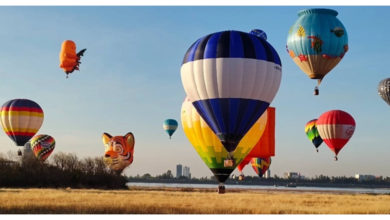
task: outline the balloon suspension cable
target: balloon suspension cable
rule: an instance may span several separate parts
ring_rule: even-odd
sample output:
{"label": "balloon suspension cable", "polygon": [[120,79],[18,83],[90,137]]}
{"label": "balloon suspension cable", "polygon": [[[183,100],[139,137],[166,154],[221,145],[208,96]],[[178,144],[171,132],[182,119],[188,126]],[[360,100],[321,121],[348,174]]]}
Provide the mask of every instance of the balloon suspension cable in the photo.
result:
{"label": "balloon suspension cable", "polygon": [[169,139],[171,139],[171,136],[169,136]]}

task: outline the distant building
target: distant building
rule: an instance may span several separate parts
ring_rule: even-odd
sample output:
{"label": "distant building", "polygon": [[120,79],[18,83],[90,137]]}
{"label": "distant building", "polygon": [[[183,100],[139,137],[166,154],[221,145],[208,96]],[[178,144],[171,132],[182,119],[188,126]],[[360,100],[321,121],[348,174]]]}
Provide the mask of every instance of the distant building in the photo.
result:
{"label": "distant building", "polygon": [[186,166],[185,166],[183,170],[183,176],[188,177],[186,178],[191,178],[190,168]]}
{"label": "distant building", "polygon": [[271,178],[271,173],[270,169],[268,169],[265,174],[264,178],[267,178],[265,179]]}
{"label": "distant building", "polygon": [[369,175],[355,174],[355,179],[357,179],[359,181],[367,181],[374,180],[377,178],[373,175]]}
{"label": "distant building", "polygon": [[302,174],[295,172],[285,172],[284,174],[284,178],[289,179],[303,179],[304,177],[300,175]]}
{"label": "distant building", "polygon": [[183,175],[182,170],[182,165],[180,164],[179,163],[176,167],[176,178],[179,178]]}

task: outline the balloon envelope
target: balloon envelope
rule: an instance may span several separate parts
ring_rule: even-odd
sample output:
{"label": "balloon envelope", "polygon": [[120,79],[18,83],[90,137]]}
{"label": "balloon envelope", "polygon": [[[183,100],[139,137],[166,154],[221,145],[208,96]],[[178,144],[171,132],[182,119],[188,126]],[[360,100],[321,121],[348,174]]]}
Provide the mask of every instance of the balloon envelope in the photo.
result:
{"label": "balloon envelope", "polygon": [[176,130],[178,126],[178,122],[176,120],[172,119],[168,119],[164,121],[163,126],[163,128],[168,134],[170,138]]}
{"label": "balloon envelope", "polygon": [[37,159],[43,162],[44,161],[48,158],[53,151],[55,147],[55,139],[52,137],[48,135],[41,134],[39,135],[33,136],[29,142],[29,146],[30,145],[33,152],[33,153]]}
{"label": "balloon envelope", "polygon": [[335,17],[339,14],[337,11],[328,9],[306,9],[308,10],[303,10],[298,13],[299,17],[289,31],[287,41],[287,51],[296,64],[306,75],[312,79],[318,79],[318,85],[326,74],[334,68],[341,60],[348,49],[348,38],[346,30],[343,24]]}
{"label": "balloon envelope", "polygon": [[14,141],[17,146],[24,146],[38,131],[43,123],[44,115],[42,108],[35,102],[31,100],[25,99],[13,99],[3,104],[0,114],[1,114],[1,122],[4,132]]}
{"label": "balloon envelope", "polygon": [[107,167],[117,172],[121,172],[133,162],[134,156],[134,149],[135,141],[134,136],[130,131],[124,136],[116,136],[112,137],[109,133],[103,133],[102,138],[105,149],[103,160]]}
{"label": "balloon envelope", "polygon": [[238,31],[223,31],[221,32],[213,33],[199,39],[188,49],[184,57],[181,69],[181,77],[183,86],[187,95],[192,101],[197,111],[221,141],[225,149],[230,153],[234,151],[240,141],[243,137],[263,113],[274,98],[279,88],[281,79],[281,62],[277,52],[266,40],[253,34],[250,34]]}
{"label": "balloon envelope", "polygon": [[378,93],[385,102],[390,105],[390,78],[386,78],[386,79],[381,80],[378,86]]}
{"label": "balloon envelope", "polygon": [[322,114],[318,119],[316,123],[317,128],[320,135],[323,140],[327,145],[335,154],[337,159],[338,152],[342,149],[352,136],[354,132],[356,126],[355,121],[351,115],[344,111],[340,110],[332,110]]}
{"label": "balloon envelope", "polygon": [[316,147],[314,148],[318,148],[321,144],[323,141],[318,132],[317,126],[316,125],[317,119],[313,119],[306,123],[305,128],[305,132],[308,138],[313,144]]}
{"label": "balloon envelope", "polygon": [[262,177],[269,168],[271,164],[271,157],[266,157],[268,158],[252,158],[251,163],[251,165],[253,169],[259,177]]}
{"label": "balloon envelope", "polygon": [[267,118],[267,114],[263,114],[256,122],[240,142],[236,149],[233,153],[233,157],[236,162],[232,167],[224,167],[224,160],[228,158],[228,153],[221,143],[220,141],[208,125],[200,116],[188,98],[182,103],[181,115],[182,127],[187,137],[194,148],[208,168],[213,172],[218,181],[222,183],[226,181],[226,180],[236,167],[246,156],[261,136],[264,131]]}

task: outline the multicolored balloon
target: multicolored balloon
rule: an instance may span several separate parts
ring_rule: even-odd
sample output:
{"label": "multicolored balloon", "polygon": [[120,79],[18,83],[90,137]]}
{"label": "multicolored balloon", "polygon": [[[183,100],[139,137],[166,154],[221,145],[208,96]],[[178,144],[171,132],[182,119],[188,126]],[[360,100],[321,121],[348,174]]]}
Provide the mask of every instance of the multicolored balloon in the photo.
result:
{"label": "multicolored balloon", "polygon": [[390,78],[386,78],[386,79],[381,80],[378,86],[378,93],[385,102],[389,105],[390,105]]}
{"label": "multicolored balloon", "polygon": [[[319,85],[327,73],[331,71],[341,60],[348,50],[348,39],[347,32],[343,24],[335,17],[339,14],[335,10],[315,8],[317,9],[309,9],[298,12],[299,17],[295,23],[290,29],[288,33],[287,44],[287,51],[296,64],[309,78],[318,80],[318,85]],[[318,95],[318,87],[316,86],[315,91],[315,95]]]}
{"label": "multicolored balloon", "polygon": [[351,115],[344,111],[340,110],[332,110],[322,114],[317,120],[316,124],[319,134],[323,140],[327,145],[335,154],[335,159],[338,160],[337,156],[339,152],[346,144],[352,136],[355,130],[356,125],[355,121]]}
{"label": "multicolored balloon", "polygon": [[44,161],[48,158],[53,151],[55,147],[55,139],[52,137],[48,135],[41,134],[33,137],[29,142],[29,144],[31,148],[33,153],[37,159],[43,162]]}
{"label": "multicolored balloon", "polygon": [[197,111],[220,140],[231,157],[239,142],[267,108],[274,98],[279,88],[281,79],[281,62],[277,52],[265,39],[256,35],[237,31],[223,31],[210,34],[199,39],[188,49],[184,57],[181,68],[181,77],[183,86],[187,95],[192,101]]}
{"label": "multicolored balloon", "polygon": [[233,156],[237,162],[232,167],[228,166],[225,166],[225,159],[229,157],[228,153],[212,130],[204,120],[200,116],[193,105],[190,99],[186,98],[182,105],[181,112],[182,127],[187,137],[194,148],[208,168],[212,171],[216,178],[220,183],[224,183],[236,167],[246,156],[264,132],[265,126],[267,119],[267,114],[263,114],[255,123],[243,138],[233,153]]}
{"label": "multicolored balloon", "polygon": [[168,119],[166,120],[165,120],[163,124],[163,129],[168,133],[170,140],[171,138],[171,137],[176,130],[178,126],[178,122],[176,120],[172,119]]}
{"label": "multicolored balloon", "polygon": [[38,131],[43,123],[44,115],[42,108],[35,102],[31,100],[25,99],[13,99],[3,104],[0,112],[1,116],[1,122],[4,132],[14,141],[17,146],[24,146]]}
{"label": "multicolored balloon", "polygon": [[305,128],[305,132],[308,138],[313,144],[318,152],[318,148],[321,144],[323,141],[318,132],[316,124],[317,120],[318,119],[313,119],[306,123]]}
{"label": "multicolored balloon", "polygon": [[260,177],[262,177],[269,168],[271,164],[271,157],[266,157],[268,158],[252,158],[251,163],[252,167],[256,173]]}
{"label": "multicolored balloon", "polygon": [[135,141],[134,136],[130,131],[124,136],[116,136],[112,137],[109,133],[103,133],[102,137],[103,143],[105,147],[105,152],[103,160],[107,167],[119,173],[120,173],[133,162],[134,154],[134,149]]}

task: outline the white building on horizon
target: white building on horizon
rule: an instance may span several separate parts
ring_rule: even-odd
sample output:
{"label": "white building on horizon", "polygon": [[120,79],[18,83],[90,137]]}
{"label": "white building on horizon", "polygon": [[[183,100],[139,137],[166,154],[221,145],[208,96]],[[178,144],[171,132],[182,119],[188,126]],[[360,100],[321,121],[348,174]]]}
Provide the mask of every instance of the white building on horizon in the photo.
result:
{"label": "white building on horizon", "polygon": [[359,181],[366,181],[375,180],[376,178],[376,176],[372,175],[371,175],[355,174],[355,179],[357,179]]}
{"label": "white building on horizon", "polygon": [[185,166],[183,170],[183,176],[189,178],[190,179],[191,178],[190,167]]}

